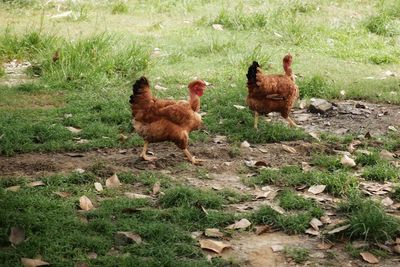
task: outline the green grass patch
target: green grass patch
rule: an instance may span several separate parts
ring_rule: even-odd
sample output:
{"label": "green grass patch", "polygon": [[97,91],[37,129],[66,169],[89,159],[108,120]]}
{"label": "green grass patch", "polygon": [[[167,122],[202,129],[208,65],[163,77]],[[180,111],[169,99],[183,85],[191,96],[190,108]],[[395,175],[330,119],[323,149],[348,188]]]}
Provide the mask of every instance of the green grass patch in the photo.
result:
{"label": "green grass patch", "polygon": [[344,168],[344,167],[340,162],[340,161],[339,157],[334,155],[318,154],[314,154],[312,157],[311,163],[324,169],[325,169],[330,172],[333,172]]}
{"label": "green grass patch", "polygon": [[112,4],[112,9],[111,13],[114,14],[125,14],[129,12],[129,7],[126,2],[127,1],[121,0],[119,0]]}
{"label": "green grass patch", "polygon": [[303,263],[309,259],[310,253],[309,249],[305,248],[295,247],[290,248],[286,247],[284,251],[285,256],[291,258],[295,262],[299,264]]}
{"label": "green grass patch", "polygon": [[301,196],[296,194],[293,190],[286,189],[279,193],[278,198],[279,202],[279,206],[286,210],[309,210],[314,216],[318,217],[322,216],[323,212],[321,208],[319,206],[315,201],[311,199],[307,199]]}
{"label": "green grass patch", "polygon": [[366,180],[381,181],[381,182],[388,181],[398,181],[400,173],[399,172],[398,168],[397,168],[391,164],[386,162],[382,162],[375,165],[366,167],[362,175]]}

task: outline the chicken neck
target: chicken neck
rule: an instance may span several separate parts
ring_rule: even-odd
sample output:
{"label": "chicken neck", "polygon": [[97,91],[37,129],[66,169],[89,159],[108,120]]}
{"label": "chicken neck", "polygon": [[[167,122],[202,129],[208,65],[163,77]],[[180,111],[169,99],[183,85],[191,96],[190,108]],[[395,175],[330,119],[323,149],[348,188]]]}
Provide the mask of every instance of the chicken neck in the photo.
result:
{"label": "chicken neck", "polygon": [[190,92],[189,97],[189,103],[193,111],[198,112],[200,111],[200,97],[194,92]]}

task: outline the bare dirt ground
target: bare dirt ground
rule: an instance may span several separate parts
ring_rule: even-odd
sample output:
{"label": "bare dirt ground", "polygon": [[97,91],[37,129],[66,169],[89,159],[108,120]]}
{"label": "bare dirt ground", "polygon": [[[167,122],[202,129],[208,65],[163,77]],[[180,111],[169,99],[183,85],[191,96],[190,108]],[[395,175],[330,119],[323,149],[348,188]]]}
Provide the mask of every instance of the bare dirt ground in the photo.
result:
{"label": "bare dirt ground", "polygon": [[[100,149],[86,152],[52,153],[34,153],[22,154],[10,157],[0,156],[0,177],[29,177],[33,179],[43,176],[59,173],[68,173],[77,169],[89,169],[95,164],[100,162],[106,165],[109,173],[125,171],[132,171],[138,173],[144,170],[151,170],[158,171],[171,177],[197,187],[211,188],[217,190],[228,187],[254,196],[251,201],[232,205],[226,208],[240,212],[251,209],[255,209],[260,205],[274,205],[268,198],[258,197],[263,194],[263,189],[245,186],[242,179],[257,173],[257,168],[247,168],[259,160],[269,167],[281,167],[287,165],[300,165],[304,162],[310,162],[311,153],[321,151],[334,153],[335,148],[316,141],[299,141],[264,144],[253,144],[248,148],[241,148],[238,155],[230,156],[230,144],[226,142],[215,143],[210,136],[210,141],[206,143],[195,143],[190,146],[190,151],[197,157],[206,160],[202,166],[192,166],[186,162],[182,152],[171,143],[151,144],[149,149],[159,158],[154,162],[145,162],[139,159],[140,148],[124,149]],[[293,266],[297,264],[285,258],[281,252],[273,252],[271,246],[296,246],[309,248],[311,252],[311,258],[304,264],[310,266],[364,266],[368,265],[359,260],[353,259],[345,253],[342,245],[338,244],[329,249],[320,250],[317,245],[322,242],[321,238],[302,235],[289,236],[280,232],[272,232],[259,235],[247,232],[235,234],[230,240],[232,248],[225,250],[222,256],[226,258],[233,258],[243,266]],[[337,103],[337,109],[323,115],[309,113],[304,109],[299,109],[294,112],[294,119],[308,132],[317,132],[325,131],[338,134],[353,133],[364,135],[367,131],[374,135],[387,133],[389,125],[399,128],[400,116],[400,107],[389,105],[376,104],[354,101],[342,101]],[[378,266],[398,266],[400,260],[392,257],[382,261]],[[318,200],[326,205],[339,200],[328,196],[323,196]],[[284,149],[284,145],[295,149],[294,154]],[[265,120],[280,120],[280,117],[272,116]],[[280,190],[271,186],[268,190]]]}

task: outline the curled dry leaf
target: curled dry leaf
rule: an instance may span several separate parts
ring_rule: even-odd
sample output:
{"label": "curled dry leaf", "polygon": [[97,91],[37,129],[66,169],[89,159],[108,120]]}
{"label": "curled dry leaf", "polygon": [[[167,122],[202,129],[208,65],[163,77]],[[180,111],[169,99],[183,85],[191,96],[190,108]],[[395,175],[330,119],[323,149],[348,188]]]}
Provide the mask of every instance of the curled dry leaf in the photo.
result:
{"label": "curled dry leaf", "polygon": [[40,181],[35,181],[30,183],[26,186],[31,187],[44,186],[45,184],[44,182]]}
{"label": "curled dry leaf", "polygon": [[343,231],[349,228],[350,228],[351,225],[349,224],[345,225],[344,225],[334,229],[328,232],[329,235],[335,234]]}
{"label": "curled dry leaf", "polygon": [[203,234],[204,233],[200,231],[196,231],[191,233],[191,237],[194,239],[196,239],[200,238]]}
{"label": "curled dry leaf", "polygon": [[309,135],[315,139],[315,140],[320,141],[321,141],[321,140],[318,133],[313,132],[309,132]]}
{"label": "curled dry leaf", "polygon": [[276,244],[278,245],[272,245],[271,248],[273,252],[279,252],[284,250],[284,246],[280,245]]}
{"label": "curled dry leaf", "polygon": [[8,187],[4,190],[12,192],[16,192],[20,190],[21,186],[17,185],[15,186]]}
{"label": "curled dry leaf", "polygon": [[225,136],[218,135],[213,138],[213,142],[217,144],[221,144],[227,142],[227,137]]}
{"label": "curled dry leaf", "polygon": [[159,181],[157,181],[153,186],[152,191],[153,195],[156,195],[160,193],[160,191],[161,185]]}
{"label": "curled dry leaf", "polygon": [[239,105],[233,105],[236,109],[241,110],[246,108],[246,107]]}
{"label": "curled dry leaf", "polygon": [[319,227],[323,225],[323,224],[319,219],[315,218],[314,218],[310,221],[310,225],[313,226],[311,227],[317,231],[319,231]]}
{"label": "curled dry leaf", "polygon": [[315,236],[320,236],[320,232],[317,230],[315,230],[310,228],[306,230],[305,233]]}
{"label": "curled dry leaf", "polygon": [[317,246],[317,248],[321,250],[325,250],[329,249],[333,247],[333,244],[323,243],[319,243]]}
{"label": "curled dry leaf", "polygon": [[387,150],[382,150],[379,154],[382,159],[392,161],[390,160],[394,160],[395,156],[395,154],[390,152]]}
{"label": "curled dry leaf", "polygon": [[101,183],[97,182],[96,183],[95,181],[94,186],[96,190],[96,191],[100,192],[103,191],[103,187]]}
{"label": "curled dry leaf", "polygon": [[210,250],[219,254],[226,248],[231,247],[231,245],[225,243],[220,241],[216,241],[211,239],[201,239],[203,240],[199,240],[200,246],[203,250],[204,249]]}
{"label": "curled dry leaf", "polygon": [[360,254],[364,261],[369,262],[367,263],[375,264],[379,263],[379,259],[371,253],[369,252],[361,252]]}
{"label": "curled dry leaf", "polygon": [[214,30],[223,31],[223,25],[219,24],[212,24],[212,26]]}
{"label": "curled dry leaf", "polygon": [[23,228],[19,227],[12,227],[10,233],[9,237],[9,241],[14,245],[18,245],[22,243],[25,239],[25,232]]}
{"label": "curled dry leaf", "polygon": [[137,234],[132,232],[118,231],[114,236],[115,243],[118,245],[126,245],[130,243],[134,243],[139,244],[142,242],[142,238]]}
{"label": "curled dry leaf", "polygon": [[249,148],[250,146],[251,145],[247,142],[249,141],[243,141],[240,145],[241,148]]}
{"label": "curled dry leaf", "polygon": [[255,234],[258,235],[262,235],[260,234],[271,232],[272,230],[270,225],[261,225],[259,226],[255,226]]}
{"label": "curled dry leaf", "polygon": [[355,140],[351,142],[348,147],[348,151],[351,153],[353,153],[356,149],[357,146],[363,143],[359,140]]}
{"label": "curled dry leaf", "polygon": [[81,209],[86,211],[90,211],[89,210],[93,209],[93,205],[91,201],[88,197],[84,196],[81,196],[79,200],[79,204]]}
{"label": "curled dry leaf", "polygon": [[121,181],[120,183],[118,176],[115,174],[114,174],[106,180],[106,187],[111,188],[119,187],[121,185]]}
{"label": "curled dry leaf", "polygon": [[312,170],[312,168],[309,163],[305,162],[301,162],[302,168],[303,171],[306,172],[310,172],[308,171]]}
{"label": "curled dry leaf", "polygon": [[292,147],[282,144],[283,151],[284,149],[285,151],[293,154],[297,153],[296,149],[292,148]]}
{"label": "curled dry leaf", "polygon": [[209,228],[205,229],[205,233],[204,231],[205,236],[210,237],[223,237],[224,235],[219,229],[215,228]]}
{"label": "curled dry leaf", "polygon": [[51,265],[47,262],[43,261],[39,259],[33,259],[25,258],[21,258],[21,264],[25,267],[31,267],[44,266]]}
{"label": "curled dry leaf", "polygon": [[355,159],[353,159],[346,155],[343,155],[343,156],[340,161],[340,163],[344,166],[348,167],[352,167],[356,166],[356,164],[354,160]]}
{"label": "curled dry leaf", "polygon": [[150,196],[146,195],[133,193],[129,192],[125,192],[124,195],[129,198],[132,199],[141,199],[150,198]]}
{"label": "curled dry leaf", "polygon": [[69,126],[70,127],[66,127],[67,129],[68,130],[73,133],[75,134],[80,132],[83,130],[78,128],[77,128]]}
{"label": "curled dry leaf", "polygon": [[251,222],[244,218],[239,221],[234,223],[234,224],[227,226],[226,229],[244,229],[250,226],[251,224]]}
{"label": "curled dry leaf", "polygon": [[392,250],[397,254],[400,254],[400,245],[397,245],[393,246]]}
{"label": "curled dry leaf", "polygon": [[66,198],[72,195],[71,194],[70,192],[56,192],[53,194],[55,194],[62,198]]}
{"label": "curled dry leaf", "polygon": [[314,185],[312,186],[308,189],[308,193],[309,192],[316,195],[316,194],[320,194],[321,193],[325,190],[326,186],[327,185]]}
{"label": "curled dry leaf", "polygon": [[385,206],[387,207],[392,205],[394,202],[391,198],[387,197],[383,199],[382,199],[381,203]]}
{"label": "curled dry leaf", "polygon": [[398,129],[394,126],[390,125],[392,126],[388,126],[388,130],[395,132],[398,132]]}

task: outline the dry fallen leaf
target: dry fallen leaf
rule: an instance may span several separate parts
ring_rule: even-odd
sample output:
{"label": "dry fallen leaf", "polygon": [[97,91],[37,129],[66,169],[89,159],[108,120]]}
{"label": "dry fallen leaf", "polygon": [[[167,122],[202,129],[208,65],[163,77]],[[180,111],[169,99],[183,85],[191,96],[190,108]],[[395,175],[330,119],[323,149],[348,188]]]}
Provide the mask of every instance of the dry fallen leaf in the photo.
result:
{"label": "dry fallen leaf", "polygon": [[343,155],[343,156],[340,161],[340,163],[344,166],[348,167],[352,167],[356,166],[356,164],[354,160],[355,159],[353,159],[346,155]]}
{"label": "dry fallen leaf", "polygon": [[246,108],[246,107],[239,105],[233,105],[236,109],[241,110]]}
{"label": "dry fallen leaf", "polygon": [[39,259],[33,259],[25,258],[21,258],[21,264],[25,267],[35,267],[40,266],[51,265],[47,262],[43,261]]}
{"label": "dry fallen leaf", "polygon": [[251,224],[251,222],[244,218],[239,221],[234,223],[234,224],[228,226],[224,229],[244,229],[250,226]]}
{"label": "dry fallen leaf", "polygon": [[292,148],[292,147],[282,144],[283,151],[284,149],[285,151],[293,154],[297,153],[296,149]]}
{"label": "dry fallen leaf", "polygon": [[76,134],[77,133],[81,132],[83,130],[78,128],[73,127],[69,126],[71,127],[66,127],[68,131],[69,130],[71,132]]}
{"label": "dry fallen leaf", "polygon": [[23,228],[19,227],[12,227],[10,233],[9,237],[9,241],[14,245],[18,245],[21,243],[25,240],[25,232]]}
{"label": "dry fallen leaf", "polygon": [[304,172],[308,172],[312,170],[312,168],[309,163],[305,162],[301,162],[302,168],[302,169]]}
{"label": "dry fallen leaf", "polygon": [[210,237],[223,237],[224,235],[219,229],[215,228],[206,228],[204,232],[205,236]]}
{"label": "dry fallen leaf", "polygon": [[88,256],[88,259],[96,259],[98,257],[97,253],[93,252],[89,252],[87,256]]}
{"label": "dry fallen leaf", "polygon": [[259,167],[268,167],[268,164],[264,161],[256,161],[254,165],[254,166]]}
{"label": "dry fallen leaf", "polygon": [[271,230],[271,226],[267,225],[261,225],[259,226],[255,226],[255,234],[258,235],[262,235],[260,234],[271,232],[272,228]]}
{"label": "dry fallen leaf", "polygon": [[71,196],[71,193],[67,192],[54,192],[54,194],[55,194],[61,197],[61,198],[65,198]]}
{"label": "dry fallen leaf", "polygon": [[329,235],[330,233],[330,235],[338,233],[343,231],[349,228],[350,228],[351,225],[349,224],[345,225],[344,225],[334,229],[328,232]]}
{"label": "dry fallen leaf", "polygon": [[362,145],[362,142],[358,140],[355,140],[351,142],[348,147],[348,151],[351,153],[352,153],[356,150],[356,146],[360,145],[361,143]]}
{"label": "dry fallen leaf", "polygon": [[214,137],[213,140],[214,143],[219,144],[225,143],[227,141],[227,137],[225,136],[218,135]]}
{"label": "dry fallen leaf", "polygon": [[194,239],[196,239],[200,238],[203,234],[204,233],[200,231],[196,231],[191,233],[191,237]]}
{"label": "dry fallen leaf", "polygon": [[103,191],[103,187],[101,183],[97,182],[96,183],[95,181],[94,186],[96,190],[96,191],[100,192]]}
{"label": "dry fallen leaf", "polygon": [[394,245],[392,249],[395,253],[400,254],[400,245],[396,245],[395,246]]}
{"label": "dry fallen leaf", "polygon": [[20,190],[19,189],[22,187],[18,185],[14,186],[8,187],[4,190],[12,192],[16,192]]}
{"label": "dry fallen leaf", "polygon": [[363,260],[369,263],[374,264],[379,263],[379,259],[371,253],[369,252],[361,252],[360,255],[362,256]]}
{"label": "dry fallen leaf", "polygon": [[382,150],[379,154],[382,159],[392,161],[390,160],[394,160],[395,156],[395,154],[390,152],[387,150]]}
{"label": "dry fallen leaf", "polygon": [[279,252],[284,250],[284,246],[280,245],[272,245],[271,248],[273,252]]}
{"label": "dry fallen leaf", "polygon": [[129,192],[125,192],[124,195],[129,198],[132,199],[141,199],[150,198],[150,196],[146,195],[133,193]]}
{"label": "dry fallen leaf", "polygon": [[200,246],[203,250],[204,249],[210,250],[219,254],[226,248],[231,247],[231,245],[225,243],[220,241],[217,241],[209,239],[201,239],[203,240],[199,240]]}
{"label": "dry fallen leaf", "polygon": [[315,218],[314,218],[310,221],[310,225],[313,226],[311,227],[317,231],[319,231],[319,227],[323,225],[323,224],[319,219]]}
{"label": "dry fallen leaf", "polygon": [[391,198],[387,197],[383,199],[382,199],[381,203],[385,206],[387,206],[387,207],[392,205],[394,202]]}
{"label": "dry fallen leaf", "polygon": [[121,182],[119,180],[117,175],[115,174],[114,174],[106,180],[106,187],[111,188],[119,187],[121,184]]}
{"label": "dry fallen leaf", "polygon": [[119,231],[114,235],[114,239],[118,246],[119,245],[126,245],[130,243],[134,243],[139,244],[142,242],[142,238],[137,234],[132,232]]}
{"label": "dry fallen leaf", "polygon": [[44,186],[45,184],[44,182],[40,181],[33,181],[35,182],[28,183],[28,185],[26,186],[31,187]]}
{"label": "dry fallen leaf", "polygon": [[320,232],[316,230],[310,228],[306,230],[305,233],[315,236],[320,236]]}
{"label": "dry fallen leaf", "polygon": [[250,146],[251,145],[247,142],[249,141],[243,141],[240,145],[241,148],[249,148]]}
{"label": "dry fallen leaf", "polygon": [[152,191],[153,195],[156,195],[160,193],[160,191],[161,185],[159,181],[157,181],[153,186]]}
{"label": "dry fallen leaf", "polygon": [[212,26],[214,30],[223,31],[223,25],[219,24],[212,24]]}
{"label": "dry fallen leaf", "polygon": [[317,246],[317,248],[321,250],[325,250],[329,249],[333,247],[333,244],[323,243],[319,243]]}
{"label": "dry fallen leaf", "polygon": [[308,192],[309,192],[313,194],[319,194],[323,192],[325,190],[326,186],[327,185],[315,185],[311,186],[308,190]]}
{"label": "dry fallen leaf", "polygon": [[309,132],[309,135],[315,139],[315,140],[320,141],[321,141],[321,140],[318,133],[313,132]]}
{"label": "dry fallen leaf", "polygon": [[84,196],[81,196],[79,200],[79,204],[81,209],[86,211],[90,211],[89,210],[93,209],[93,205],[91,201],[88,197]]}

